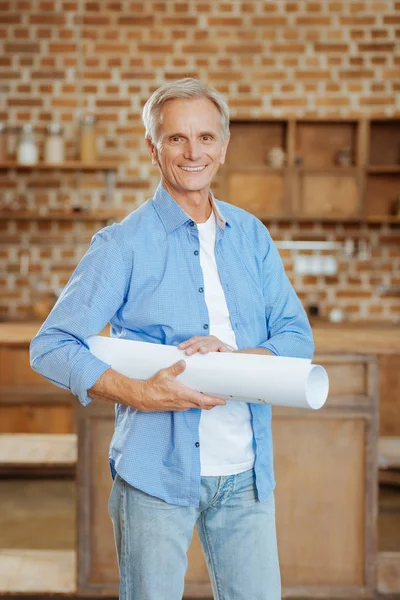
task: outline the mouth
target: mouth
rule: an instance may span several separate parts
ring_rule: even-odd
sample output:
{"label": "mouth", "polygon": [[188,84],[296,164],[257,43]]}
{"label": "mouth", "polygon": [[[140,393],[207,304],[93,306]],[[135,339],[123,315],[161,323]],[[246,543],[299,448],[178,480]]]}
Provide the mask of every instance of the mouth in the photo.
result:
{"label": "mouth", "polygon": [[179,166],[180,169],[186,172],[191,173],[198,173],[203,171],[206,169],[207,165],[203,165],[199,166],[195,166],[197,167],[189,166]]}

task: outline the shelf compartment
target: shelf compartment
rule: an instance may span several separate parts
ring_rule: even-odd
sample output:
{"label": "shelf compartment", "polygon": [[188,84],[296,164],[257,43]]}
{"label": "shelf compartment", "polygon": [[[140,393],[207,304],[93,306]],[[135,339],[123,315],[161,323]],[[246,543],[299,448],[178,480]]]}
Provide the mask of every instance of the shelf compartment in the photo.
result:
{"label": "shelf compartment", "polygon": [[370,151],[369,164],[380,166],[391,165],[400,167],[400,120],[392,120],[386,121],[372,120],[370,124]]}
{"label": "shelf compartment", "polygon": [[[352,155],[352,163],[354,166],[357,162],[356,150],[357,146],[357,121],[341,122],[343,121],[333,122],[299,121],[296,125],[295,154],[297,158],[301,159],[301,167],[327,168],[335,166],[336,152],[340,149],[349,148]],[[338,169],[343,167],[337,166]]]}
{"label": "shelf compartment", "polygon": [[400,174],[376,174],[370,174],[367,178],[365,204],[365,217],[369,220],[376,218],[382,218],[383,215],[386,215],[386,219],[390,218],[400,222],[400,216],[396,216],[396,211],[397,199],[400,195]]}
{"label": "shelf compartment", "polygon": [[287,122],[281,121],[245,122],[237,121],[230,124],[231,136],[226,161],[227,168],[234,168],[240,171],[248,167],[262,169],[271,168],[268,162],[267,154],[274,147],[278,147],[286,151],[286,138]]}

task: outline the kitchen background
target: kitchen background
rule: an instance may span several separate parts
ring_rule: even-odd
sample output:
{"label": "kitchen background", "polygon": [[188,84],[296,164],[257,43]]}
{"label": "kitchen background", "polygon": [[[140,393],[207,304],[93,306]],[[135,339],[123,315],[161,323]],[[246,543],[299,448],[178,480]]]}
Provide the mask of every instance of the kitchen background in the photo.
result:
{"label": "kitchen background", "polygon": [[[231,109],[231,142],[227,160],[214,185],[216,196],[246,208],[264,220],[277,244],[287,272],[311,317],[318,359],[328,370],[331,388],[327,405],[318,411],[273,408],[278,536],[284,596],[310,598],[375,598],[377,594],[400,595],[400,183],[400,1],[390,0],[163,0],[0,0],[0,365],[0,594],[62,594],[71,597],[117,597],[118,573],[107,503],[111,482],[107,460],[108,447],[114,424],[113,406],[95,402],[83,410],[70,392],[54,386],[30,370],[29,344],[98,229],[120,219],[151,196],[160,177],[148,158],[140,112],[149,95],[162,83],[187,76],[197,77],[224,93]],[[212,592],[196,535],[190,550],[185,598],[210,598]]]}
{"label": "kitchen background", "polygon": [[[34,127],[39,156],[43,157],[47,126],[54,121],[62,124],[66,161],[79,159],[80,118],[86,114],[96,115],[97,161],[105,161],[104,169],[20,169],[0,164],[1,210],[1,319],[43,318],[88,245],[92,234],[106,223],[107,216],[119,219],[151,196],[159,178],[147,155],[141,118],[141,107],[154,89],[166,81],[193,75],[223,91],[231,108],[232,120],[314,119],[349,120],[358,128],[365,117],[379,139],[380,118],[399,118],[383,127],[380,144],[391,143],[391,187],[378,190],[375,202],[391,203],[382,222],[368,222],[340,206],[332,216],[321,211],[299,212],[293,219],[268,218],[267,223],[275,241],[331,242],[331,246],[279,247],[288,273],[306,307],[317,305],[322,318],[400,322],[400,232],[396,204],[400,191],[400,3],[395,1],[192,1],[42,1],[17,0],[0,2],[0,33],[4,50],[0,58],[0,121],[6,124],[7,159],[15,160],[18,142],[18,127],[29,122]],[[324,265],[295,258],[323,254],[336,259]],[[266,128],[264,149],[259,141],[259,161],[261,165],[271,144]],[[332,146],[332,167],[337,152],[344,134]],[[356,164],[355,147],[350,147],[350,164]],[[239,132],[241,148],[246,142],[246,133]],[[268,207],[268,183],[262,187]],[[326,188],[321,188],[320,201],[323,206]],[[106,198],[106,184],[112,197]]]}

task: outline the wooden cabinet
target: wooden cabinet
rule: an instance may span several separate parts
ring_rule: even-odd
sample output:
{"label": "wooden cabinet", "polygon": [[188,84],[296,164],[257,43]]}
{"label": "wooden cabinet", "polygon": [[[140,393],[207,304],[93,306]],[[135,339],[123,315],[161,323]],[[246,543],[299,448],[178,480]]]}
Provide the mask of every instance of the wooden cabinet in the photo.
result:
{"label": "wooden cabinet", "polygon": [[49,434],[62,433],[66,434],[75,432],[75,416],[73,406],[75,399],[69,391],[58,388],[30,369],[28,343],[14,344],[0,344],[0,434],[9,433],[26,433]]}
{"label": "wooden cabinet", "polygon": [[[274,408],[273,428],[277,485],[276,493],[278,539],[284,595],[302,597],[373,597],[375,588],[376,542],[375,533],[377,483],[376,460],[377,430],[377,390],[376,361],[370,356],[340,355],[321,355],[314,360],[327,368],[330,378],[331,390],[327,405],[319,411]],[[79,408],[79,464],[78,479],[79,489],[78,594],[116,595],[118,591],[118,574],[112,528],[107,509],[111,483],[107,458],[109,445],[114,427],[114,412],[108,403],[93,402],[88,408]],[[195,534],[189,553],[189,565],[185,586],[185,598],[212,598],[211,589],[198,538]]]}
{"label": "wooden cabinet", "polygon": [[[261,121],[231,121],[231,139],[225,164],[221,169],[216,182],[216,195],[251,212],[264,221],[293,219],[347,221],[400,222],[400,120],[392,119],[373,120],[357,119],[281,119]],[[274,147],[284,151],[285,157],[283,164],[270,163],[270,152]]]}

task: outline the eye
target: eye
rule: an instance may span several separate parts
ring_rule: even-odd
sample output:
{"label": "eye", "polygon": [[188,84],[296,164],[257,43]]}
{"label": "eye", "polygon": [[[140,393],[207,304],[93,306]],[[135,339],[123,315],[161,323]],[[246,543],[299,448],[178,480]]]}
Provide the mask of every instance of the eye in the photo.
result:
{"label": "eye", "polygon": [[213,136],[207,135],[203,136],[202,135],[202,139],[205,141],[212,141],[213,138],[211,137]]}
{"label": "eye", "polygon": [[181,137],[177,136],[172,136],[174,137],[170,138],[170,141],[173,142],[177,143],[181,141]]}

